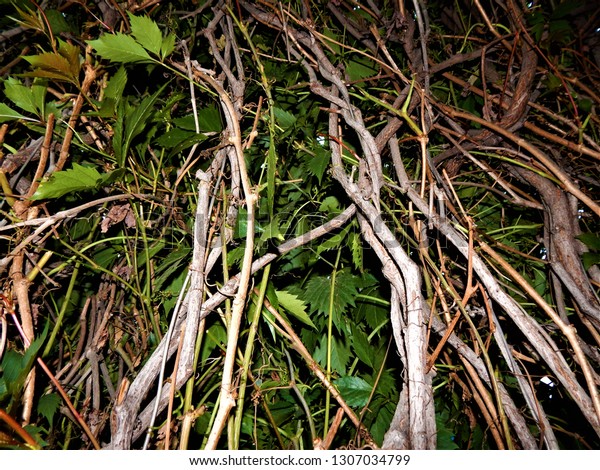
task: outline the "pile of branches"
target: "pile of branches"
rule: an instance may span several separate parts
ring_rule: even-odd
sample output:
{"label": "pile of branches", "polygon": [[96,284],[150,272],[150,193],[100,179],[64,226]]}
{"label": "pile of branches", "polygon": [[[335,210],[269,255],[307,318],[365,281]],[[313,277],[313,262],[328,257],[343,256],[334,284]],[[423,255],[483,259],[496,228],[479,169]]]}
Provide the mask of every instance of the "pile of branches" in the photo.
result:
{"label": "pile of branches", "polygon": [[[400,400],[381,447],[391,449],[433,449],[437,444],[434,382],[446,373],[476,404],[498,448],[560,448],[557,427],[539,399],[537,385],[541,376],[551,376],[583,422],[583,432],[592,442],[600,437],[600,299],[600,271],[593,261],[593,246],[582,234],[597,231],[600,206],[597,200],[599,147],[597,140],[599,98],[596,94],[599,62],[580,53],[568,71],[555,65],[552,47],[544,47],[549,31],[535,31],[534,12],[517,0],[460,2],[462,10],[416,0],[384,8],[373,2],[328,2],[323,11],[303,0],[298,5],[240,1],[231,6],[209,2],[193,14],[212,14],[211,22],[201,33],[215,62],[211,65],[196,63],[183,42],[169,65],[217,98],[226,126],[209,165],[195,174],[199,182],[194,220],[192,263],[166,334],[142,365],[114,391],[108,448],[127,449],[153,425],[156,415],[172,404],[172,396],[194,375],[194,344],[206,317],[230,297],[233,301],[226,345],[219,404],[205,448],[215,449],[236,401],[235,371],[238,339],[254,274],[283,255],[357,219],[364,245],[375,253],[390,291],[390,316],[396,352],[402,362]],[[250,179],[244,155],[257,136],[256,126],[245,129],[248,85],[243,54],[262,54],[240,47],[239,40],[259,29],[273,38],[272,49],[261,58],[301,69],[304,82],[298,86],[319,99],[328,119],[323,139],[331,153],[330,174],[347,209],[328,222],[255,258],[255,224],[258,189]],[[30,285],[24,266],[28,247],[56,225],[87,209],[88,205],[42,217],[29,198],[36,190],[35,178],[12,209],[22,221],[0,227],[1,231],[17,230],[11,251],[0,260],[1,270],[9,274],[25,341],[35,338],[29,299]],[[542,221],[526,253],[481,228],[485,218],[460,190],[466,186],[485,189],[509,209]],[[221,229],[221,243],[213,243],[215,194],[225,174],[231,203],[222,227],[233,227],[240,216],[247,219],[242,269],[218,290],[210,292],[208,278],[231,235]],[[378,447],[353,410],[345,402],[285,320],[277,317],[290,342],[336,400],[368,446]],[[581,33],[568,47],[599,53],[592,22],[584,20],[593,8],[584,6],[567,17]],[[518,266],[529,261],[544,265],[548,287],[541,292]],[[374,64],[374,74],[352,81],[344,54]],[[79,356],[97,365],[96,355],[104,343],[95,336]],[[340,43],[320,21],[325,15],[352,39]],[[435,364],[459,365],[465,374],[462,380]],[[65,135],[57,170],[66,162],[71,136]],[[8,176],[19,168],[15,156],[2,162]],[[137,194],[117,194],[92,204],[145,196]],[[171,381],[164,382],[165,365],[176,356]],[[90,66],[83,83],[83,93],[97,77]],[[461,13],[467,12],[475,26],[467,32]],[[73,103],[74,128],[84,99]],[[6,295],[3,322],[14,311]],[[330,440],[314,441],[315,448],[328,448]],[[581,113],[583,99],[590,105],[587,117]],[[147,394],[158,383],[160,388],[154,399]],[[38,143],[48,153],[50,137]],[[403,214],[398,218],[390,216],[389,206]],[[557,91],[548,94],[550,75]],[[470,97],[475,105],[458,107]],[[354,161],[344,158],[350,147]]]}

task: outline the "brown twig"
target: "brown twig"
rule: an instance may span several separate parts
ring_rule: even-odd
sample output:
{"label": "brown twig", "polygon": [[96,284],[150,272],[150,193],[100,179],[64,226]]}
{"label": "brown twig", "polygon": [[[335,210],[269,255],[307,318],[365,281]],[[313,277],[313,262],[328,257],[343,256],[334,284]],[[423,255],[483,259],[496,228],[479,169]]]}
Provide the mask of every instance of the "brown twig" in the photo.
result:
{"label": "brown twig", "polygon": [[555,163],[540,150],[528,141],[508,130],[496,124],[489,122],[470,113],[457,110],[437,102],[436,106],[452,117],[466,119],[477,123],[509,139],[532,155],[554,175],[558,178],[565,190],[572,194],[589,207],[593,211],[600,216],[600,205],[584,193],[572,182],[570,177]]}
{"label": "brown twig", "polygon": [[54,127],[55,117],[53,113],[50,113],[47,120],[46,126],[46,130],[40,153],[40,158],[37,169],[31,184],[29,190],[25,196],[25,203],[30,204],[33,202],[30,198],[32,197],[39,186],[42,177],[45,171],[48,158],[50,153],[50,149]]}
{"label": "brown twig", "polygon": [[70,146],[74,135],[77,122],[80,117],[81,110],[92,85],[98,76],[98,70],[90,65],[91,64],[84,64],[85,74],[81,87],[81,90],[74,103],[71,116],[68,122],[60,152],[58,161],[56,162],[55,171],[61,171],[65,164],[69,155]]}
{"label": "brown twig", "polygon": [[[479,241],[480,246],[513,280],[519,284],[536,303],[552,320],[558,327],[569,342],[572,348],[584,375],[588,388],[596,415],[593,422],[600,423],[600,399],[593,375],[590,365],[581,348],[575,327],[564,323],[558,314],[552,309],[538,292],[508,263],[502,257],[489,247],[486,243]],[[598,429],[600,433],[600,425]]]}
{"label": "brown twig", "polygon": [[39,445],[31,435],[16,421],[2,409],[0,407],[0,419],[2,420],[22,438],[31,448],[36,449],[40,449]]}

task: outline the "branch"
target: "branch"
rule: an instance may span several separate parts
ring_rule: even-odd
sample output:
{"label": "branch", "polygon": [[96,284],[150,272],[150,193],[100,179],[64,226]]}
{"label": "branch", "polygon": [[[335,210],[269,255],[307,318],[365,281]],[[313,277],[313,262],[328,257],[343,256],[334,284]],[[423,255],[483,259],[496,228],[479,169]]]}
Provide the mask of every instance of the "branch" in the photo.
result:
{"label": "branch", "polygon": [[[122,414],[128,416],[121,421],[128,426],[129,431],[128,435],[117,441],[114,434],[111,443],[106,447],[113,449],[129,449],[132,441],[138,439],[147,427],[154,407],[154,400],[138,415],[139,408],[147,393],[158,376],[167,339],[164,337],[140,371],[129,388],[138,391],[134,393],[127,392],[120,400],[115,407],[119,406]],[[352,204],[343,212],[326,223],[306,233],[285,242],[278,247],[275,253],[269,253],[254,261],[251,266],[251,274],[255,273],[279,257],[291,251],[342,227],[356,213],[356,207]],[[240,273],[228,281],[221,289],[202,304],[199,320],[204,319],[224,301],[236,294],[239,284]],[[192,371],[184,371],[184,373],[178,372],[175,388],[180,389],[191,376]],[[163,410],[168,401],[171,385],[163,388],[159,403],[159,412]],[[168,342],[167,353],[169,359],[177,349],[178,336],[174,336],[171,342]],[[187,313],[187,309],[182,309],[176,321],[175,331],[179,331]],[[190,296],[188,291],[184,305],[189,302]]]}

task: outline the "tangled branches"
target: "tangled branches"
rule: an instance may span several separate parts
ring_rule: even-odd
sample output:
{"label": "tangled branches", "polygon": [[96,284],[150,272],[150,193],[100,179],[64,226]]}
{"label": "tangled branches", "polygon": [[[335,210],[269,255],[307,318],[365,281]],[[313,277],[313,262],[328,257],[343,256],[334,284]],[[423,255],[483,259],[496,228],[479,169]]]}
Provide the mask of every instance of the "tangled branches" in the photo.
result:
{"label": "tangled branches", "polygon": [[[24,25],[45,37],[51,51],[30,59],[32,83],[7,80],[6,97],[25,114],[3,107],[2,141],[15,151],[3,158],[0,180],[6,199],[0,230],[5,250],[0,262],[3,281],[0,358],[22,367],[20,382],[0,398],[8,411],[3,422],[29,446],[39,442],[20,426],[54,416],[35,411],[54,388],[67,406],[62,414],[86,431],[80,445],[121,449],[143,446],[219,449],[227,433],[227,447],[358,447],[408,449],[467,447],[525,448],[595,447],[600,440],[600,305],[598,167],[599,49],[591,7],[528,6],[514,0],[458,2],[413,2],[206,2],[194,12],[172,11],[158,1],[152,18],[100,9],[101,23],[86,23],[87,49],[55,36],[42,11],[21,13]],[[33,359],[40,352],[39,365],[51,380],[40,387]],[[542,395],[548,380],[560,398]],[[18,59],[3,72],[22,71]],[[26,92],[40,101],[23,102]]]}

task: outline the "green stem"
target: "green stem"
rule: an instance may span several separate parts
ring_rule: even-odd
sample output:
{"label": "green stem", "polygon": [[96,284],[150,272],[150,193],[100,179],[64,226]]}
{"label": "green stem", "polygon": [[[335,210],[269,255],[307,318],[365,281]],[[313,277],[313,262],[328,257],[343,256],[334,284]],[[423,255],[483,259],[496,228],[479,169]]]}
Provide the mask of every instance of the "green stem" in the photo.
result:
{"label": "green stem", "polygon": [[[331,382],[331,362],[333,342],[333,323],[334,305],[336,281],[338,266],[341,255],[341,250],[338,250],[336,259],[331,278],[331,285],[329,303],[328,333],[327,340],[327,353],[326,376],[328,381]],[[331,401],[331,395],[329,390],[327,390],[326,395],[325,415],[324,424],[323,440],[327,437],[329,422],[329,413]]]}
{"label": "green stem", "polygon": [[151,295],[152,291],[151,280],[152,275],[151,262],[149,243],[141,210],[143,206],[136,204],[132,204],[134,209],[133,213],[136,220],[136,224],[142,239],[145,258],[146,271],[144,287],[140,284],[137,250],[133,249],[133,272],[138,292],[141,293],[140,298],[144,316],[149,316],[151,324],[155,334],[157,343],[161,340],[162,334],[159,324],[154,314],[154,310],[151,303]]}
{"label": "green stem", "polygon": [[143,296],[141,292],[114,272],[99,265],[88,256],[84,255],[83,251],[78,250],[78,249],[66,242],[62,239],[63,238],[59,239],[60,243],[81,258],[93,269],[101,272],[107,275],[122,284],[128,288],[136,295],[141,297]]}
{"label": "green stem", "polygon": [[78,275],[79,273],[80,263],[76,263],[69,284],[66,294],[56,321],[43,353],[41,357],[46,357],[50,352],[58,334],[61,328],[63,320],[65,315],[75,286],[77,282]]}
{"label": "green stem", "polygon": [[8,203],[10,207],[14,207],[13,206],[15,202],[15,198],[11,197],[13,193],[9,182],[4,171],[0,171],[0,187],[2,190],[5,199]]}
{"label": "green stem", "polygon": [[262,279],[258,296],[256,300],[256,305],[251,326],[249,331],[243,358],[242,368],[242,372],[240,376],[240,384],[238,394],[237,406],[235,416],[233,433],[233,447],[229,450],[237,450],[239,447],[244,407],[244,401],[246,393],[246,388],[249,370],[254,349],[255,339],[260,319],[267,286],[269,279],[271,265],[269,264],[264,268]]}

